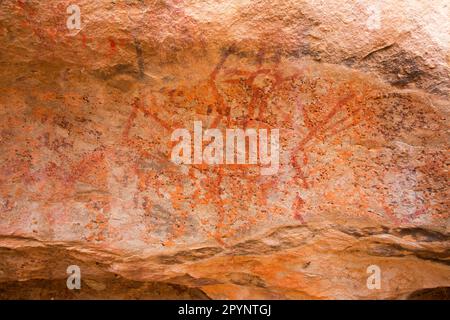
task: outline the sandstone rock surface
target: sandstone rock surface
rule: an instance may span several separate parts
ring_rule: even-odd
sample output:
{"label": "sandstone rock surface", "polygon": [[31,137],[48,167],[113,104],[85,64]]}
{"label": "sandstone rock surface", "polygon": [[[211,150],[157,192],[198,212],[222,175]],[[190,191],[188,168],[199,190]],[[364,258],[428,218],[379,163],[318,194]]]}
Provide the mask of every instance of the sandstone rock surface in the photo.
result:
{"label": "sandstone rock surface", "polygon": [[[420,1],[211,0],[75,1],[0,0],[0,298],[66,298],[359,299],[414,298],[424,296],[449,297],[450,277],[449,205],[448,196],[450,81],[450,6],[446,0]],[[210,128],[259,128],[280,130],[280,166],[277,175],[260,175],[258,165],[177,165],[170,161],[172,131],[178,128],[192,128],[195,120]],[[65,287],[67,266],[78,265],[82,271],[82,290],[73,293]],[[81,30],[67,30],[67,8],[73,2],[81,8]],[[380,266],[382,288],[371,290],[366,286],[369,265]]]}

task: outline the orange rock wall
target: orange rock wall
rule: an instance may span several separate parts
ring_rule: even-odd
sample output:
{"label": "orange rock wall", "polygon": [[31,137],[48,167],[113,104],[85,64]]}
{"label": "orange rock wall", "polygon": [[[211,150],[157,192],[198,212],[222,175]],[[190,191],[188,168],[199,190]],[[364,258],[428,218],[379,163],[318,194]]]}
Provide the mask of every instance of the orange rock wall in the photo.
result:
{"label": "orange rock wall", "polygon": [[[449,30],[447,2],[380,1],[380,26],[368,26],[371,16],[365,1],[266,1],[76,1],[81,9],[81,30],[68,30],[66,9],[73,1],[28,1],[0,0],[0,241],[0,285],[8,282],[6,298],[18,290],[13,281],[64,281],[68,264],[80,264],[84,282],[101,297],[106,297],[105,285],[113,285],[115,293],[130,298],[126,284],[112,278],[183,286],[196,297],[246,299],[333,299],[402,298],[419,289],[450,286],[448,184]],[[202,121],[204,128],[280,129],[280,166],[276,175],[260,175],[260,165],[175,165],[171,160],[171,134],[177,127],[192,130],[194,121]],[[369,265],[378,265],[382,273],[381,289],[371,290],[366,286]],[[51,292],[67,299],[59,286]]]}

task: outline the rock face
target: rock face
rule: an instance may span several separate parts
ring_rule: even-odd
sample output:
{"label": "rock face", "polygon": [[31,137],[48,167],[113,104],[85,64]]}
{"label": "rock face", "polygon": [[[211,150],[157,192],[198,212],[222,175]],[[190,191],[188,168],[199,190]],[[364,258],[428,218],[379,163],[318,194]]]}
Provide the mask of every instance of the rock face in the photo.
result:
{"label": "rock face", "polygon": [[[449,298],[450,279],[448,169],[450,90],[450,6],[447,0],[423,1],[272,1],[214,0],[98,1],[76,0],[46,1],[0,0],[0,298],[61,298],[322,299]],[[195,121],[201,121],[204,128],[279,129],[279,168],[275,175],[260,175],[260,165],[174,164],[170,157],[174,146],[171,136],[175,129],[186,128],[191,132]],[[66,286],[67,266],[80,266],[82,290],[69,291]],[[80,7],[81,29],[67,29],[71,3]],[[373,289],[369,284],[373,268],[380,270],[380,287]]]}

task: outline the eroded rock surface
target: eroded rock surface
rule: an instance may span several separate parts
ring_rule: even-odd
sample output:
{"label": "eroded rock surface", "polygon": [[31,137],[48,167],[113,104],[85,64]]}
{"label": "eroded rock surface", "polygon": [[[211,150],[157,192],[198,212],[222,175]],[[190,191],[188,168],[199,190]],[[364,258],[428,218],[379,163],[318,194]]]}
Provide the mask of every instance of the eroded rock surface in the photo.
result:
{"label": "eroded rock surface", "polygon": [[[449,9],[448,1],[378,1],[375,8],[366,1],[168,1],[28,1],[2,0],[0,6],[0,298],[81,298],[366,299],[434,297],[447,298],[450,284],[450,262],[448,180],[448,123],[450,83]],[[177,165],[171,162],[171,134],[177,127],[192,130],[194,121],[202,121],[204,128],[259,128],[280,130],[280,167],[276,175],[261,175],[257,165]],[[80,265],[83,286],[79,293],[66,292],[67,266]],[[66,8],[75,2],[81,9],[81,30],[68,30]],[[368,266],[381,267],[381,289],[367,288]]]}

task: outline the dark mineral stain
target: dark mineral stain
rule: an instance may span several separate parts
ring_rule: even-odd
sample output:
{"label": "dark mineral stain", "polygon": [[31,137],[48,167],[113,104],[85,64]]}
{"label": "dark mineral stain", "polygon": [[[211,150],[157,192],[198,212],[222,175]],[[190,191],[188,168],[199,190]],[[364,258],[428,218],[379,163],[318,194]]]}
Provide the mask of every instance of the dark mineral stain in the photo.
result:
{"label": "dark mineral stain", "polygon": [[[203,291],[197,288],[193,288],[182,285],[163,282],[152,282],[148,281],[142,282],[129,280],[119,276],[115,276],[107,279],[81,280],[81,290],[68,290],[66,284],[66,279],[59,279],[45,280],[41,279],[22,281],[9,281],[0,283],[0,299],[16,300],[21,299],[31,300],[38,299],[76,300],[95,299],[136,299],[153,300],[157,299],[208,300],[209,298]],[[97,285],[92,285],[93,281]]]}
{"label": "dark mineral stain", "polygon": [[430,288],[418,290],[411,293],[407,298],[409,300],[450,300],[450,287],[438,287],[434,288]]}
{"label": "dark mineral stain", "polygon": [[246,273],[239,272],[235,272],[233,273],[227,274],[227,278],[234,284],[245,286],[266,287],[266,283],[259,277],[255,275]]}
{"label": "dark mineral stain", "polygon": [[426,242],[439,241],[443,241],[450,240],[450,235],[447,235],[436,231],[424,229],[425,228],[414,227],[416,228],[398,228],[393,230],[393,233],[398,233],[401,237],[407,236],[411,236],[415,239]]}
{"label": "dark mineral stain", "polygon": [[173,255],[162,255],[158,256],[158,262],[162,264],[169,264],[167,265],[176,264],[180,264],[186,262],[190,262],[210,258],[223,251],[223,249],[216,247],[206,247],[187,251],[180,251]]}
{"label": "dark mineral stain", "polygon": [[134,44],[136,51],[137,62],[138,66],[139,74],[139,79],[143,79],[145,74],[145,66],[144,62],[142,46],[139,40],[135,39],[134,40]]}

